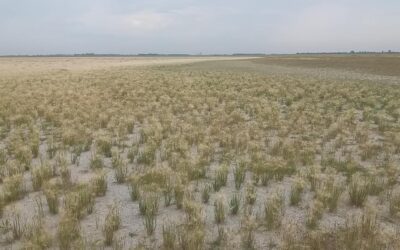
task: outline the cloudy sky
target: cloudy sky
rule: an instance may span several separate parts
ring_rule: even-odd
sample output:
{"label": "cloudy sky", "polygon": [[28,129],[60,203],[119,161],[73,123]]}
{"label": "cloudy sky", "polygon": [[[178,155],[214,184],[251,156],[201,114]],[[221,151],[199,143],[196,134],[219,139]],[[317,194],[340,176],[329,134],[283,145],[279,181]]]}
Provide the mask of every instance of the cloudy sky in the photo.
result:
{"label": "cloudy sky", "polygon": [[232,0],[56,0],[0,0],[0,54],[45,54],[68,53],[193,53],[282,53],[361,50],[400,50],[400,0]]}

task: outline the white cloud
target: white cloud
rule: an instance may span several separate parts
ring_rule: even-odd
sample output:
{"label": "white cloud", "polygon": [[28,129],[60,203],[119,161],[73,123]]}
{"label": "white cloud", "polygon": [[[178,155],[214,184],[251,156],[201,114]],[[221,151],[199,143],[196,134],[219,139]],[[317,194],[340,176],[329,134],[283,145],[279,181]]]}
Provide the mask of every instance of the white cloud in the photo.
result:
{"label": "white cloud", "polygon": [[400,21],[400,2],[396,0],[283,0],[279,1],[269,0],[250,0],[246,1],[236,0],[148,0],[144,1],[108,0],[82,0],[78,1],[54,0],[43,0],[39,1],[25,0],[16,1],[10,0],[0,0],[0,54],[38,53],[69,53],[73,52],[138,53],[145,52],[186,53],[199,53],[269,52],[330,51],[400,49],[400,32],[396,32]]}
{"label": "white cloud", "polygon": [[132,13],[115,14],[102,10],[95,10],[86,13],[74,20],[74,22],[84,30],[95,33],[128,36],[156,32],[164,29],[173,23],[174,17],[167,13],[145,10]]}
{"label": "white cloud", "polygon": [[352,49],[359,50],[375,50],[396,48],[400,42],[400,33],[395,31],[397,28],[400,13],[391,12],[387,9],[378,8],[374,6],[339,1],[337,2],[322,2],[301,10],[296,13],[289,19],[281,24],[276,33],[276,43],[280,43],[284,46],[293,51],[307,50],[308,51],[347,51]]}

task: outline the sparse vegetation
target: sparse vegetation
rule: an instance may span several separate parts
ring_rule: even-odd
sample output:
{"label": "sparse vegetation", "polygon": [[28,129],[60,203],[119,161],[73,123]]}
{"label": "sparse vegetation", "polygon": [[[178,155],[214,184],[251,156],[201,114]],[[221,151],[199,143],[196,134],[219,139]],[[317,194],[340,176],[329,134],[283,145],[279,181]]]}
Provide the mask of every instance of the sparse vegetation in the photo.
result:
{"label": "sparse vegetation", "polygon": [[[400,88],[392,81],[398,81],[399,74],[387,79],[383,76],[344,73],[339,76],[327,66],[322,73],[317,69],[310,67],[305,75],[300,68],[286,68],[285,64],[295,64],[301,61],[306,65],[328,58],[334,61],[346,59],[327,55],[314,57],[304,55],[285,60],[280,56],[263,59],[250,59],[157,67],[109,67],[105,70],[59,70],[47,71],[48,63],[40,74],[35,73],[12,75],[13,68],[0,77],[0,239],[2,248],[43,249],[50,248],[71,249],[126,248],[138,246],[144,249],[276,249],[399,249],[398,223],[400,216],[400,145],[399,126]],[[45,65],[46,58],[19,58],[20,62],[32,60],[39,65]],[[263,63],[279,62],[282,67],[268,67],[267,75]],[[84,58],[94,63],[98,60],[108,62],[116,58]],[[8,58],[0,67],[15,60]],[[381,61],[383,56],[376,55],[376,60]],[[137,60],[130,57],[117,60]],[[63,59],[54,58],[54,64]]]}

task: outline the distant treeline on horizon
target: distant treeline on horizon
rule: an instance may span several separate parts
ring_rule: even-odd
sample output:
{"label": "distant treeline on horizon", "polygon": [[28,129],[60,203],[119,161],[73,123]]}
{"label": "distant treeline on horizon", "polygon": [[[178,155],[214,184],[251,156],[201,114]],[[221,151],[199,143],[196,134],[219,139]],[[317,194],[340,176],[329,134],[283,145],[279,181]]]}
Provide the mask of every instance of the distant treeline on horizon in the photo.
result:
{"label": "distant treeline on horizon", "polygon": [[400,52],[388,50],[388,51],[375,52],[373,51],[361,51],[339,52],[298,52],[294,54],[292,53],[244,53],[222,54],[178,54],[180,53],[172,54],[145,53],[133,54],[105,54],[89,53],[67,54],[48,54],[26,55],[0,55],[0,57],[195,57],[218,56],[257,56],[280,55],[333,55],[338,54],[336,55],[357,54],[399,54]]}
{"label": "distant treeline on horizon", "polygon": [[349,52],[301,52],[295,53],[299,55],[300,53],[301,55],[308,54],[389,54],[400,53],[400,52],[390,50],[386,51],[378,51],[380,52],[374,51],[355,51],[353,50]]}

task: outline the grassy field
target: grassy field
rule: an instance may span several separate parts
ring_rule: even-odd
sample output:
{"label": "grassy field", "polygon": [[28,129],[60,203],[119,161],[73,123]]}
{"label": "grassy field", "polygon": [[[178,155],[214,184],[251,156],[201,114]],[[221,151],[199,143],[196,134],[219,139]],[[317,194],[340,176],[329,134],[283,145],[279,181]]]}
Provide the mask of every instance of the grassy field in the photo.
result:
{"label": "grassy field", "polygon": [[284,56],[272,56],[253,60],[258,63],[283,65],[286,66],[312,68],[326,68],[348,70],[369,74],[383,75],[388,76],[400,76],[400,54],[377,54],[373,55],[367,54],[365,55],[333,55],[329,56],[323,55],[306,55]]}
{"label": "grassy field", "polygon": [[15,58],[0,58],[0,186],[1,194],[0,249],[352,249],[400,249],[400,69],[399,56],[377,56],[289,56],[258,58]]}

